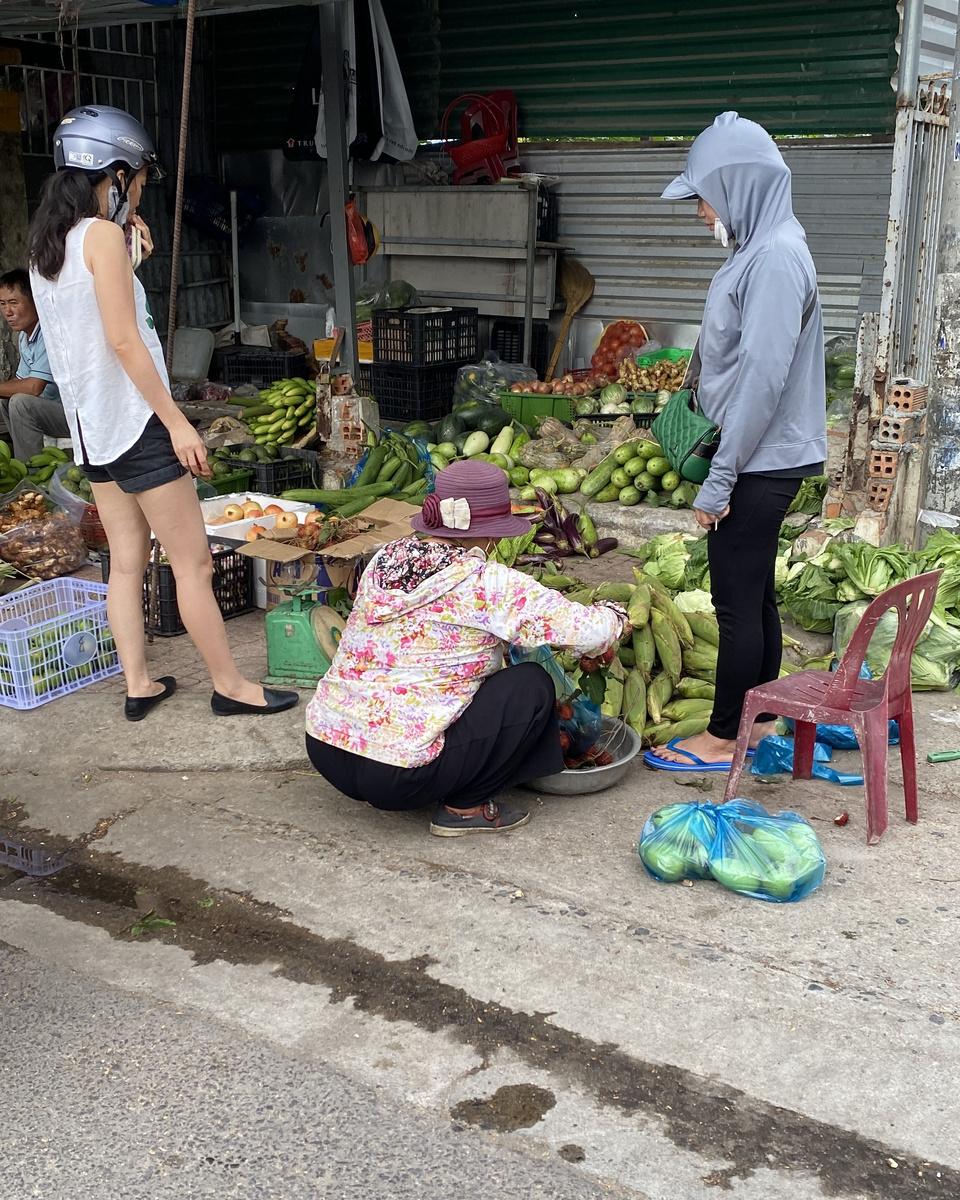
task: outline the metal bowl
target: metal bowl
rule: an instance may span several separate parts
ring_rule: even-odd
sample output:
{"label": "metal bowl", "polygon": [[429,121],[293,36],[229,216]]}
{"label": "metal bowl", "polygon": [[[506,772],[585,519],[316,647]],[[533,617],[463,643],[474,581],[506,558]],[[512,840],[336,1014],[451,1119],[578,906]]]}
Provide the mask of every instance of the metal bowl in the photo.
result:
{"label": "metal bowl", "polygon": [[617,784],[625,777],[631,764],[641,751],[641,740],[634,730],[618,719],[603,718],[604,735],[611,739],[607,748],[614,758],[614,762],[606,766],[577,769],[566,769],[557,774],[533,780],[523,785],[526,789],[553,795],[584,795],[599,792]]}

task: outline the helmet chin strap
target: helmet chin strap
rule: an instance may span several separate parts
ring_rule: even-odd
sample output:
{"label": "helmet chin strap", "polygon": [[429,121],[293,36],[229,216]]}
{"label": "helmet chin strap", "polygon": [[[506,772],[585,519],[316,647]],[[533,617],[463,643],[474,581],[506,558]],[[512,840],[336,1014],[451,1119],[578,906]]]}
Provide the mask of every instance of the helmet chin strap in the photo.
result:
{"label": "helmet chin strap", "polygon": [[118,173],[111,167],[106,167],[105,172],[113,182],[117,195],[116,210],[108,216],[109,221],[123,224],[117,221],[118,216],[123,212],[132,180],[134,175],[128,171],[126,180],[122,185]]}

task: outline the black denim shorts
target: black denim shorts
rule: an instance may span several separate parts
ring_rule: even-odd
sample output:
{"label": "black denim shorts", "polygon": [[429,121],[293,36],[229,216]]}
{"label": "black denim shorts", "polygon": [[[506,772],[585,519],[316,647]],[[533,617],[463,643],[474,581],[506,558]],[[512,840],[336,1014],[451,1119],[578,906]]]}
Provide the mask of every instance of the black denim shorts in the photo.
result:
{"label": "black denim shorts", "polygon": [[175,455],[169,432],[157,416],[152,415],[138,440],[114,462],[104,465],[87,465],[83,468],[89,481],[93,484],[115,482],[125,493],[135,494],[144,492],[175,480],[187,473]]}

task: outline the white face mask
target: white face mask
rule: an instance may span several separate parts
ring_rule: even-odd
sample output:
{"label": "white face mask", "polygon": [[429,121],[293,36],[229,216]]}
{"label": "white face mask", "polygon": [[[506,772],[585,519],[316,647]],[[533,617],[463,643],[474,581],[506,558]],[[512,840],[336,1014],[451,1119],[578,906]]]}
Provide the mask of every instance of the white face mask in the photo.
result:
{"label": "white face mask", "polygon": [[718,217],[714,223],[714,239],[724,248],[728,248],[731,240],[729,233],[722,221]]}

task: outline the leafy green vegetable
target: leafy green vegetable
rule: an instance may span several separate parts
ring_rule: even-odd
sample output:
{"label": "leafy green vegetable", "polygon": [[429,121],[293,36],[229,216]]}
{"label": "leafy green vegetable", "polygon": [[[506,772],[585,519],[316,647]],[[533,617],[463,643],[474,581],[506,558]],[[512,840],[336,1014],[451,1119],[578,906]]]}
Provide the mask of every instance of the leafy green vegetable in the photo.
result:
{"label": "leafy green vegetable", "polygon": [[827,487],[827,476],[812,476],[804,479],[795,498],[788,509],[788,514],[801,513],[813,516],[820,516]]}
{"label": "leafy green vegetable", "polygon": [[684,613],[694,613],[711,614],[715,611],[711,595],[708,591],[697,589],[691,589],[678,593],[674,598],[674,602],[679,610]]}
{"label": "leafy green vegetable", "polygon": [[790,569],[786,582],[781,589],[781,598],[784,605],[797,624],[809,632],[830,633],[833,629],[834,619],[840,607],[835,584],[822,568],[811,563],[797,563]]}
{"label": "leafy green vegetable", "polygon": [[689,591],[698,590],[709,590],[709,571],[707,555],[707,537],[703,536],[689,545],[689,556],[685,567],[683,585],[684,589]]}
{"label": "leafy green vegetable", "polygon": [[834,556],[838,559],[845,578],[867,596],[878,596],[899,582],[915,574],[916,568],[909,555],[900,547],[877,548],[865,543],[835,544],[832,548]]}
{"label": "leafy green vegetable", "polygon": [[[940,691],[949,689],[960,668],[960,630],[936,612],[918,641],[911,664],[911,682],[914,690]],[[873,634],[867,651],[866,662],[875,677],[881,676],[887,668],[897,634],[898,618],[895,610],[891,610],[882,617]],[[837,613],[834,637],[834,651],[839,657],[845,650],[868,605],[866,601],[844,607]]]}
{"label": "leafy green vegetable", "polygon": [[691,535],[677,532],[658,535],[640,547],[624,551],[628,556],[639,559],[645,563],[644,571],[657,578],[672,591],[676,591],[684,587],[685,570],[692,548],[706,539],[695,538]]}

